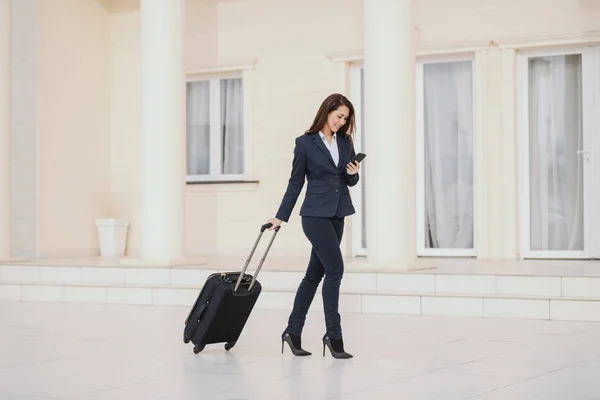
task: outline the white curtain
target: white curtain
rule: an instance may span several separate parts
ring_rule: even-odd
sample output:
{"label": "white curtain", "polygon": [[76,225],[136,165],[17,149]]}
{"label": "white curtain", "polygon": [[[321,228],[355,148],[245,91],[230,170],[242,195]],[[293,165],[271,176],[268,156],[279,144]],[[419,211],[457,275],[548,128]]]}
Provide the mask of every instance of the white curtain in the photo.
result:
{"label": "white curtain", "polygon": [[191,82],[187,84],[187,175],[206,175],[210,173],[210,81],[199,81],[197,82]]}
{"label": "white curtain", "polygon": [[583,250],[583,157],[576,153],[583,146],[581,75],[581,56],[577,55],[531,58],[529,64],[529,111],[530,225],[531,229],[530,240],[531,250]]}
{"label": "white curtain", "polygon": [[474,229],[473,182],[473,125],[472,62],[424,64],[424,75],[425,181],[426,239],[426,248],[463,249],[473,248]]}
{"label": "white curtain", "polygon": [[243,96],[242,79],[225,79],[220,81],[221,115],[221,128],[220,130],[222,138],[222,170],[224,174],[242,174],[244,170],[244,147],[243,138],[244,134],[243,127]]}

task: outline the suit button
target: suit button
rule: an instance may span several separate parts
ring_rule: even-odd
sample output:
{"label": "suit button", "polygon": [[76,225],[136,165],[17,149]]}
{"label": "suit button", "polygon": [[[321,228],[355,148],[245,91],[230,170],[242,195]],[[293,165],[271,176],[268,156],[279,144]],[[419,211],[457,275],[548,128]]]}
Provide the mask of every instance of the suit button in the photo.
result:
{"label": "suit button", "polygon": [[338,189],[336,189],[335,191],[337,194],[338,190]]}
{"label": "suit button", "polygon": [[340,176],[336,175],[336,179],[339,179],[339,177]]}

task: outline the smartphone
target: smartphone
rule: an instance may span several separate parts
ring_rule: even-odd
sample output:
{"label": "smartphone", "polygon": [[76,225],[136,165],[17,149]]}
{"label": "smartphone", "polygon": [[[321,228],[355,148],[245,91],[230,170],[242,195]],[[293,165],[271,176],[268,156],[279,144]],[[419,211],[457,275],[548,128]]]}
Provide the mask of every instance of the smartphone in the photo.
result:
{"label": "smartphone", "polygon": [[359,153],[355,155],[355,156],[351,162],[354,163],[354,162],[358,162],[360,163],[366,156],[367,155],[363,153]]}

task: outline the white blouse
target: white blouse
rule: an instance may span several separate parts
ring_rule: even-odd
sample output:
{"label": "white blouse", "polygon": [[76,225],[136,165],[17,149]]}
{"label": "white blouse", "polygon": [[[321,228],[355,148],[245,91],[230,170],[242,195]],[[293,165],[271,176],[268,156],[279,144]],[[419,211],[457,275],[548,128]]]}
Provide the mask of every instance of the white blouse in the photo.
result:
{"label": "white blouse", "polygon": [[339,162],[339,152],[337,144],[337,135],[338,134],[334,133],[331,141],[331,144],[326,140],[325,135],[321,132],[319,130],[319,134],[325,145],[329,151],[333,159],[336,166],[338,166]]}

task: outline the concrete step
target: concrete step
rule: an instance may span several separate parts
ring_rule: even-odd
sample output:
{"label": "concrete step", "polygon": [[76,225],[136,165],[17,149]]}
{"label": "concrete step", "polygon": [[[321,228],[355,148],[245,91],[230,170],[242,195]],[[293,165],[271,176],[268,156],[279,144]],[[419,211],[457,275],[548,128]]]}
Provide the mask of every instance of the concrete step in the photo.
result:
{"label": "concrete step", "polygon": [[[557,276],[455,273],[436,273],[429,271],[415,273],[346,271],[341,288],[340,308],[341,312],[517,318],[587,321],[600,321],[600,276]],[[0,299],[21,301],[72,302],[115,304],[164,305],[191,307],[210,273],[230,270],[202,268],[72,265],[18,265],[0,265]],[[303,276],[302,271],[279,271],[265,270],[259,276],[263,289],[256,308],[273,309],[291,309],[295,292]],[[313,309],[322,310],[322,302],[319,294],[312,305]]]}
{"label": "concrete step", "polygon": [[[352,313],[399,314],[408,315],[482,317],[576,321],[600,321],[600,299],[596,298],[481,294],[444,293],[388,292],[365,291],[359,292],[344,291],[340,297],[340,311]],[[0,299],[18,301],[94,303],[95,304],[125,304],[191,307],[199,293],[200,289],[193,286],[122,283],[109,284],[93,283],[66,283],[2,281],[0,285]],[[263,309],[284,309],[288,310],[292,307],[295,291],[290,289],[264,288],[255,307]],[[318,294],[312,306],[313,310],[323,310],[321,298]]]}
{"label": "concrete step", "polygon": [[[456,294],[477,296],[484,295],[556,298],[568,297],[573,298],[600,299],[600,276],[537,276],[482,274],[360,272],[348,271],[344,275],[341,288],[342,293],[419,294],[433,294],[437,295]],[[81,266],[42,266],[20,265],[0,265],[0,282],[12,282],[58,284],[144,285],[152,285],[162,287],[201,288],[210,274],[230,270],[180,268],[109,267]],[[295,291],[305,273],[298,271],[262,271],[259,276],[259,280],[265,289]]]}

